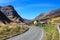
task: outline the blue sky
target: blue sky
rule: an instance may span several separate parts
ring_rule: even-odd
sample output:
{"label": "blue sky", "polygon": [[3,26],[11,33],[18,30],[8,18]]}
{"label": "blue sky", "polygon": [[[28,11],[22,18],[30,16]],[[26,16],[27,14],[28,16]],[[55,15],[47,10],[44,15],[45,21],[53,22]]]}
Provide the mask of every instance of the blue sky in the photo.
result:
{"label": "blue sky", "polygon": [[60,0],[0,0],[0,6],[13,5],[20,16],[27,19],[32,19],[39,15],[39,14],[50,11],[50,10],[54,10],[60,8]]}

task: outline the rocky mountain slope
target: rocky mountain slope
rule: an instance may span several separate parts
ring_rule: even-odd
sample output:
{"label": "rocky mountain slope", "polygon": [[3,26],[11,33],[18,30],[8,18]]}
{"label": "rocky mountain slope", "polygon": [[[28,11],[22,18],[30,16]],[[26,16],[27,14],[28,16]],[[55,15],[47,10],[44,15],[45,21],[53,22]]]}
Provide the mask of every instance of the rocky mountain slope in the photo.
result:
{"label": "rocky mountain slope", "polygon": [[53,10],[51,11],[46,13],[42,13],[35,18],[34,20],[41,20],[50,18],[59,17],[60,17],[60,9],[55,9],[57,10]]}
{"label": "rocky mountain slope", "polygon": [[4,14],[0,11],[0,22],[3,22],[4,24],[9,23],[12,21]]}
{"label": "rocky mountain slope", "polygon": [[46,13],[42,13],[36,17],[35,20],[39,20],[45,18],[45,16],[48,14]]}
{"label": "rocky mountain slope", "polygon": [[46,16],[52,17],[56,17],[60,16],[60,9],[58,9],[50,11],[48,15],[45,16],[48,17]]}
{"label": "rocky mountain slope", "polygon": [[7,22],[8,22],[8,23],[12,21],[13,22],[23,22],[23,18],[20,16],[19,15],[16,11],[12,5],[7,5],[9,6],[2,6],[4,7],[0,6],[0,21],[1,19],[4,23]]}

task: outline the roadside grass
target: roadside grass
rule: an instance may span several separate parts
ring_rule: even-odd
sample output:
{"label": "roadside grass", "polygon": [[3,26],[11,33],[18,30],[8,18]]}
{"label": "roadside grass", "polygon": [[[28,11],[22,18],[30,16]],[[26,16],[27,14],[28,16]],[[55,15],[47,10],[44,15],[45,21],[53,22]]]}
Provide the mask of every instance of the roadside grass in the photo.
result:
{"label": "roadside grass", "polygon": [[22,26],[18,26],[18,24],[7,24],[6,26],[2,27],[0,27],[0,40],[5,40],[9,38],[13,37],[17,35],[19,35],[27,31],[29,29],[25,26],[21,27]]}
{"label": "roadside grass", "polygon": [[57,27],[56,27],[53,25],[48,24],[46,25],[38,24],[37,26],[44,28],[45,32],[44,40],[59,40],[59,35]]}

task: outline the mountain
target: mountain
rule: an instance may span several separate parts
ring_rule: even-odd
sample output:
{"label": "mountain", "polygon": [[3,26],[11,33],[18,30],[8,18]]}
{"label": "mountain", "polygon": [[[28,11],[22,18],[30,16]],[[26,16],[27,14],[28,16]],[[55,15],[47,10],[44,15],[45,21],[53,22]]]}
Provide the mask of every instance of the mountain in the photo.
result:
{"label": "mountain", "polygon": [[46,17],[49,16],[50,18],[53,17],[51,18],[55,17],[59,17],[58,16],[60,17],[60,9],[58,9],[50,11],[48,15],[46,15]]}
{"label": "mountain", "polygon": [[[23,18],[18,14],[12,5],[7,5],[9,6],[2,6],[4,7],[0,6],[1,15],[2,14],[4,14],[7,18],[13,22],[23,22]],[[7,19],[6,18],[6,20],[7,20]]]}
{"label": "mountain", "polygon": [[60,9],[55,9],[57,10],[53,10],[51,11],[46,13],[42,13],[35,18],[34,20],[41,20],[48,19],[56,17],[60,17]]}
{"label": "mountain", "polygon": [[45,18],[45,16],[49,13],[42,13],[36,17],[35,20],[40,20]]}
{"label": "mountain", "polygon": [[32,21],[24,18],[23,17],[24,23],[30,23]]}
{"label": "mountain", "polygon": [[0,22],[3,22],[4,24],[12,22],[11,21],[5,14],[0,11]]}

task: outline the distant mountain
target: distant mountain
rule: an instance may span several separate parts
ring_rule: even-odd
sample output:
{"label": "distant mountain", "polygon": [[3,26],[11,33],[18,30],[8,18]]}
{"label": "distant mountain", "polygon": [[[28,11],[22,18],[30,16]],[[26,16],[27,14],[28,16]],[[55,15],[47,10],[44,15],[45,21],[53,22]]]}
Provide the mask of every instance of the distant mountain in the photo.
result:
{"label": "distant mountain", "polygon": [[48,15],[46,15],[46,17],[49,16],[50,18],[53,17],[51,18],[60,16],[60,9],[58,9],[50,11]]}
{"label": "distant mountain", "polygon": [[[2,13],[0,14],[4,13],[3,14],[12,21],[15,22],[23,22],[23,21],[22,17],[18,14],[12,5],[7,5],[9,6],[5,6],[1,7],[0,5],[0,10]],[[4,19],[5,19],[5,18],[4,17]]]}
{"label": "distant mountain", "polygon": [[36,17],[35,20],[39,20],[44,19],[47,14],[48,13],[42,13]]}
{"label": "distant mountain", "polygon": [[46,13],[42,13],[35,18],[34,20],[41,20],[49,18],[59,17],[58,16],[60,17],[60,9],[55,9],[57,10],[53,10],[51,11]]}
{"label": "distant mountain", "polygon": [[23,19],[25,23],[28,23],[32,21],[24,18]]}

